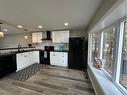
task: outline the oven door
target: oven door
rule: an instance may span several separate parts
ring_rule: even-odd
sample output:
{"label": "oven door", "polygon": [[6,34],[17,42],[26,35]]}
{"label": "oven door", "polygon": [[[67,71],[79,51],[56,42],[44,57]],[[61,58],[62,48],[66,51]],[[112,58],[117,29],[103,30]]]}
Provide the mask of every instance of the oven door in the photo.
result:
{"label": "oven door", "polygon": [[45,64],[49,65],[50,63],[50,52],[48,51],[40,51],[40,62],[41,64]]}
{"label": "oven door", "polygon": [[48,58],[48,52],[46,51],[44,51],[44,58]]}

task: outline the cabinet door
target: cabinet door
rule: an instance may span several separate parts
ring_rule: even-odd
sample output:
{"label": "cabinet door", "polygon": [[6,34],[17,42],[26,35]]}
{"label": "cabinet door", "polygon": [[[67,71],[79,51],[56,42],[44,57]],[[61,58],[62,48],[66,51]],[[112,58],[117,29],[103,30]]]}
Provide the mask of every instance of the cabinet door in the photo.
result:
{"label": "cabinet door", "polygon": [[32,33],[32,43],[41,43],[42,41],[42,32],[37,32],[39,33]]}
{"label": "cabinet door", "polygon": [[32,61],[33,65],[35,63],[40,63],[39,52],[40,51],[33,51],[32,54],[33,58],[32,56],[33,62]]}
{"label": "cabinet door", "polygon": [[62,52],[50,52],[50,61],[51,65],[60,66],[67,67],[68,65],[68,53]]}
{"label": "cabinet door", "polygon": [[67,63],[68,65],[67,59],[68,61],[67,56],[68,58],[67,53],[63,52],[58,52],[56,57],[57,61],[56,60],[56,65],[59,66],[67,67],[68,66]]}
{"label": "cabinet door", "polygon": [[65,53],[64,51],[63,56],[63,61],[62,65],[66,67],[68,67],[68,53]]}
{"label": "cabinet door", "polygon": [[26,67],[27,62],[26,58],[27,59],[26,57],[28,56],[24,53],[20,53],[16,55],[17,63],[17,71],[18,71]]}
{"label": "cabinet door", "polygon": [[55,65],[55,52],[50,52],[50,63],[51,65]]}
{"label": "cabinet door", "polygon": [[30,66],[30,62],[29,58],[30,60],[30,56],[29,52],[24,52],[26,53],[22,53],[23,58],[24,62],[22,64],[22,68],[26,68],[26,67]]}
{"label": "cabinet door", "polygon": [[60,52],[54,52],[55,56],[54,57],[55,62],[53,63],[57,66],[60,66],[60,62],[61,58]]}
{"label": "cabinet door", "polygon": [[55,43],[69,43],[69,30],[65,30],[67,31],[52,31],[52,42]]}
{"label": "cabinet door", "polygon": [[69,31],[62,31],[63,37],[63,43],[69,43]]}
{"label": "cabinet door", "polygon": [[29,52],[27,52],[27,58],[26,61],[27,59],[27,64],[32,65],[33,63],[33,51]]}
{"label": "cabinet door", "polygon": [[52,31],[52,42],[55,43],[60,43],[61,41],[60,37],[61,37],[60,33],[57,31]]}

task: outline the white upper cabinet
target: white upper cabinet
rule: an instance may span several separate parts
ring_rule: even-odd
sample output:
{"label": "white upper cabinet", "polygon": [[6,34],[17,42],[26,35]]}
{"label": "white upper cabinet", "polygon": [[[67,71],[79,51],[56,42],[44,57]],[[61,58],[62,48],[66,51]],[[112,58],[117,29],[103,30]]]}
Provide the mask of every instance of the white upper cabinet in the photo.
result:
{"label": "white upper cabinet", "polygon": [[42,41],[42,32],[38,32],[36,33],[32,33],[32,43],[41,43]]}
{"label": "white upper cabinet", "polygon": [[52,42],[55,43],[69,43],[69,30],[65,30],[61,31],[52,31]]}

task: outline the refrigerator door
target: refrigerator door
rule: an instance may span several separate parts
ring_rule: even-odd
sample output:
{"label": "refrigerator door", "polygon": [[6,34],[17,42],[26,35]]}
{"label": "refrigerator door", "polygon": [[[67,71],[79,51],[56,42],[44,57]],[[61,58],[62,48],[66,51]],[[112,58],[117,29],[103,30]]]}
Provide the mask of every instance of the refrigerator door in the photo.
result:
{"label": "refrigerator door", "polygon": [[84,67],[83,53],[84,49],[84,38],[82,37],[80,38],[70,38],[69,41],[69,60],[68,67],[72,69],[77,69],[82,70]]}

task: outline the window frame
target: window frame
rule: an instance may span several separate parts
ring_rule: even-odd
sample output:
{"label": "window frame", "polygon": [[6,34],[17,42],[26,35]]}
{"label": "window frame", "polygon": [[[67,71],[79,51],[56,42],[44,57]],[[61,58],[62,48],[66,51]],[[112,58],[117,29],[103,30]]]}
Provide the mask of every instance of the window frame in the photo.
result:
{"label": "window frame", "polygon": [[[88,49],[88,56],[91,56],[89,57],[88,58],[88,64],[93,66],[92,57],[93,56],[92,51],[93,47],[92,49],[93,45],[93,34],[96,34],[94,33],[89,33],[89,36],[88,41],[89,39],[88,43],[89,41],[88,46],[90,49]],[[99,41],[98,39],[98,43],[101,43]],[[99,46],[98,44],[98,48],[99,50]],[[98,54],[97,55],[98,57]]]}
{"label": "window frame", "polygon": [[[116,58],[115,54],[114,54],[116,50],[116,44],[114,46],[114,50],[113,57],[114,55],[113,59],[114,57],[113,62],[112,75],[104,68],[102,68],[103,72],[107,74],[112,81],[112,78],[111,77],[113,76],[114,64],[115,64],[114,61]],[[104,35],[105,30],[110,29],[108,28],[113,28],[113,31],[111,32],[115,32],[115,37],[116,35],[117,34],[115,30],[117,30],[115,28],[116,24],[113,24],[109,26],[104,29],[103,28],[102,35],[103,33],[102,37],[104,41]],[[104,43],[105,42],[103,41],[101,46],[102,50],[101,52],[102,52],[100,56],[102,57],[103,60],[103,51],[104,45],[103,47]],[[114,41],[116,42],[114,43],[117,43],[116,39],[117,41],[117,39],[116,37]]]}
{"label": "window frame", "polygon": [[120,73],[121,67],[122,61],[121,63],[122,59],[122,54],[124,42],[124,36],[125,28],[125,24],[126,20],[124,20],[120,22],[119,35],[119,42],[118,55],[117,53],[118,57],[117,56],[118,59],[117,60],[116,71],[113,71],[117,73],[115,73],[113,78],[114,78],[115,83],[121,91],[127,93],[127,89],[120,83]]}
{"label": "window frame", "polygon": [[[98,40],[98,45],[99,43],[98,47],[99,51],[98,52],[98,56],[101,60],[103,56],[103,46],[104,40],[103,42],[104,38],[103,40],[104,36],[104,30],[105,30],[112,27],[116,29],[113,29],[114,33],[115,31],[115,37],[117,38],[115,38],[114,53],[113,66],[112,75],[107,71],[103,68],[102,67],[103,74],[104,72],[107,77],[108,75],[108,77],[124,95],[125,94],[127,93],[127,89],[123,86],[122,85],[121,83],[120,85],[120,75],[121,63],[123,43],[123,38],[125,25],[126,19],[124,18],[125,19],[121,19],[114,23],[115,24],[110,25],[99,32],[98,32],[100,40]],[[92,62],[91,58],[92,60],[92,34],[94,33],[89,33],[89,44],[90,48],[88,53],[88,57],[90,55],[88,62],[91,66],[92,65],[94,64],[90,62]]]}

